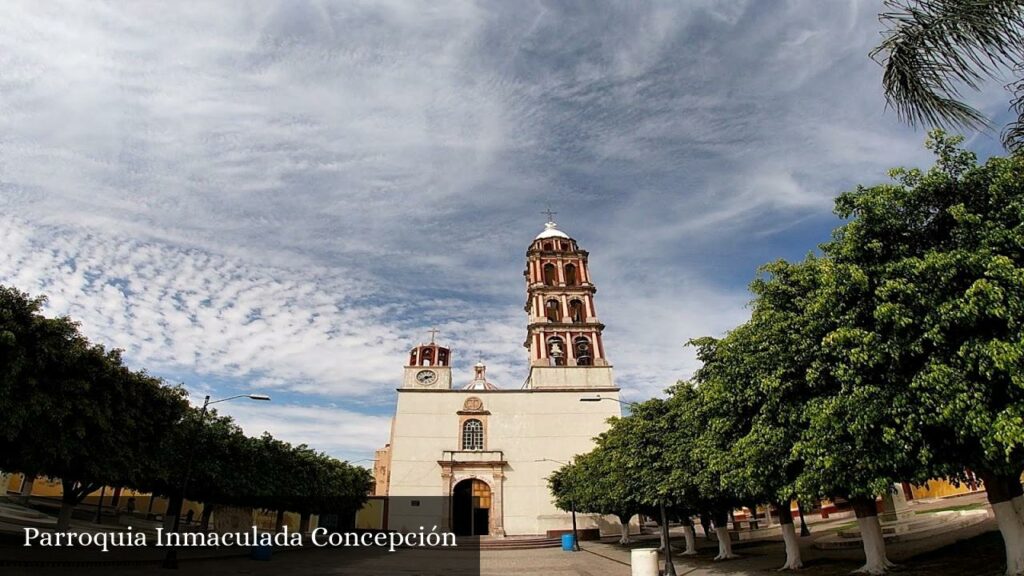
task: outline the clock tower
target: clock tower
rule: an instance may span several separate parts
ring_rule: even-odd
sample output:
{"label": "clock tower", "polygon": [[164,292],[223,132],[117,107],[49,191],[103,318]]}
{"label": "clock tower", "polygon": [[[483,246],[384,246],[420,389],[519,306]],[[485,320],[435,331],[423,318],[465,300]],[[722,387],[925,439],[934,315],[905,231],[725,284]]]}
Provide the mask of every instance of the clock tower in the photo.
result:
{"label": "clock tower", "polygon": [[452,385],[452,379],[450,363],[450,349],[437,345],[433,337],[437,332],[432,330],[432,338],[430,344],[421,344],[411,349],[408,363],[405,367],[405,373],[402,387],[408,389],[419,389],[450,390]]}

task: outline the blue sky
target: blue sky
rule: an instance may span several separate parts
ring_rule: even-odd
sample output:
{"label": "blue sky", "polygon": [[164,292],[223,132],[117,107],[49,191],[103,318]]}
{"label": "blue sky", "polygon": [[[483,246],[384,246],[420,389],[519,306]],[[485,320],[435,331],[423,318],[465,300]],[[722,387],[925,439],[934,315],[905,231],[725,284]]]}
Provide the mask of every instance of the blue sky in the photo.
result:
{"label": "blue sky", "polygon": [[[866,56],[879,39],[879,1],[729,2],[180,2],[159,4],[12,1],[0,26],[0,282],[49,297],[49,312],[74,316],[92,340],[125,349],[128,363],[189,387],[194,399],[250,391],[272,394],[273,403],[232,402],[219,405],[253,435],[264,431],[356,461],[385,441],[407,350],[436,327],[453,352],[457,385],[472,379],[471,364],[482,358],[499,387],[520,387],[525,375],[524,250],[544,225],[540,212],[550,204],[561,227],[589,251],[607,352],[627,398],[642,399],[691,374],[696,364],[688,338],[719,334],[746,318],[747,286],[757,265],[776,258],[798,258],[829,236],[833,196],[856,185],[882,182],[889,167],[928,165],[922,131],[902,126],[884,105],[879,66]],[[997,82],[968,101],[994,117],[1006,118],[1008,95]],[[970,134],[969,145],[983,156],[1000,152],[992,134]]]}

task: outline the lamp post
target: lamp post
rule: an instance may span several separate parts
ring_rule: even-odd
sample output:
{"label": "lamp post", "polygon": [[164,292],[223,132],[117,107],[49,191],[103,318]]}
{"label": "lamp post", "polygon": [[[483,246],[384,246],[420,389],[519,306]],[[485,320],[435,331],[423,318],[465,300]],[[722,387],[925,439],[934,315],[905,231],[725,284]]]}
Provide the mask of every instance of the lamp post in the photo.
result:
{"label": "lamp post", "polygon": [[[579,552],[580,550],[578,535],[576,511],[575,505],[576,491],[575,483],[570,481],[570,505],[572,517],[573,545],[573,551]],[[552,462],[566,466],[570,465],[569,463],[546,458],[536,460],[536,462]]]}
{"label": "lamp post", "polygon": [[[672,557],[667,511],[664,500],[660,500],[659,505],[661,530],[665,548],[665,561],[664,576],[677,576]],[[634,406],[638,403],[621,400],[617,398],[595,395],[595,396],[580,397],[579,402],[599,402],[605,400],[611,400],[630,407]]]}
{"label": "lamp post", "polygon": [[[208,405],[244,397],[252,400],[263,401],[271,401],[270,396],[263,394],[240,394],[216,400],[211,400],[209,395],[205,396],[204,403],[199,418],[197,428],[197,436],[202,429],[208,409]],[[195,451],[190,449],[182,482],[181,491],[181,503],[184,503],[185,497],[188,488]],[[177,549],[173,547],[168,549],[164,562],[164,568],[177,569]],[[174,521],[171,532],[178,533],[180,528],[180,520],[181,512],[179,503],[179,509],[175,511]]]}

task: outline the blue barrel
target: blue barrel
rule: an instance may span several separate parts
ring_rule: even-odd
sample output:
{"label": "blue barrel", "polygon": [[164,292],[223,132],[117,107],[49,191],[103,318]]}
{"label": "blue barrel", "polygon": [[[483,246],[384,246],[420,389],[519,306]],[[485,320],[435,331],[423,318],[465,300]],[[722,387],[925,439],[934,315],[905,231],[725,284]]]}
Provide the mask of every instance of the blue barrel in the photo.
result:
{"label": "blue barrel", "polygon": [[562,546],[562,551],[574,551],[574,546],[575,542],[574,535],[571,533],[567,534],[563,534],[561,538]]}
{"label": "blue barrel", "polygon": [[272,552],[272,546],[266,546],[258,545],[253,547],[252,546],[250,557],[252,560],[265,561],[271,560]]}

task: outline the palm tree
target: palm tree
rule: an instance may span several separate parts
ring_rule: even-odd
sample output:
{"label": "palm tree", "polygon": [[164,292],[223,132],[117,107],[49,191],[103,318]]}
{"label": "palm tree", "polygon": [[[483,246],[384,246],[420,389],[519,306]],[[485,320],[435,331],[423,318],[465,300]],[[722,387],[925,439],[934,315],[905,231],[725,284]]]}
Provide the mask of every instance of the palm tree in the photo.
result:
{"label": "palm tree", "polygon": [[[1019,77],[1024,70],[1024,0],[884,0],[885,11],[878,16],[885,29],[882,43],[871,52],[871,58],[884,66],[883,84],[888,105],[893,107],[900,119],[914,126],[921,124],[967,129],[988,128],[991,123],[982,113],[959,100],[962,85],[977,90],[986,79],[998,80],[1007,69],[1013,69]],[[1006,86],[1013,96],[1009,107],[1019,116],[1002,131],[1003,144],[1011,151],[1024,151],[1024,79],[1017,79]]]}

